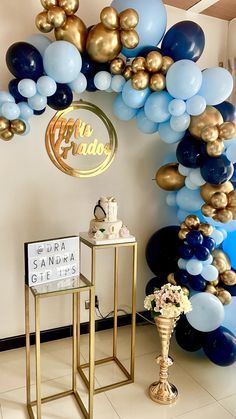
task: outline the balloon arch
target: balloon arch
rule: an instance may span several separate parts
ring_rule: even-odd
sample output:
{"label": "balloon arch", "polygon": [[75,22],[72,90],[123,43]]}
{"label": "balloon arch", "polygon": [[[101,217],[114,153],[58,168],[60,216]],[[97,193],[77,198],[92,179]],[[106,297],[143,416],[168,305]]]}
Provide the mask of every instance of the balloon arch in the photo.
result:
{"label": "balloon arch", "polygon": [[162,166],[156,174],[156,181],[159,187],[167,191],[166,204],[175,207],[181,225],[165,227],[155,233],[148,242],[146,252],[147,263],[155,276],[146,286],[147,295],[167,281],[180,285],[190,294],[193,310],[179,321],[176,331],[177,342],[184,350],[193,351],[203,348],[209,359],[218,365],[224,366],[232,364],[236,359],[236,254],[234,250],[236,241],[236,197],[235,184],[236,144],[235,107],[227,101],[233,89],[233,78],[226,69],[218,67],[201,70],[196,63],[204,50],[205,42],[204,32],[199,25],[191,21],[183,21],[174,25],[165,34],[167,18],[166,10],[161,0],[115,0],[100,12],[100,23],[88,28],[80,18],[75,14],[79,8],[79,0],[40,0],[44,10],[36,16],[36,26],[43,34],[54,30],[56,41],[52,41],[44,35],[35,34],[24,42],[17,42],[10,46],[6,55],[7,66],[14,77],[9,83],[8,90],[0,92],[0,138],[6,141],[11,140],[15,134],[25,135],[30,131],[29,119],[34,115],[42,115],[47,105],[56,110],[66,109],[73,101],[73,92],[80,94],[86,90],[92,92],[98,90],[117,93],[113,105],[113,113],[120,120],[136,120],[137,128],[146,134],[158,133],[161,140],[169,144],[176,144],[176,159]]}

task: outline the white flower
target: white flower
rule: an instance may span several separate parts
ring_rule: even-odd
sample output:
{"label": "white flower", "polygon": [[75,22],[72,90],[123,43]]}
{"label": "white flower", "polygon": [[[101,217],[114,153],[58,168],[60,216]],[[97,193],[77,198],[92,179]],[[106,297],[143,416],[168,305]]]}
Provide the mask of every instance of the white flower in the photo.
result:
{"label": "white flower", "polygon": [[144,308],[148,310],[151,310],[152,308],[152,302],[154,299],[154,295],[152,294],[148,296],[147,296],[144,301]]}

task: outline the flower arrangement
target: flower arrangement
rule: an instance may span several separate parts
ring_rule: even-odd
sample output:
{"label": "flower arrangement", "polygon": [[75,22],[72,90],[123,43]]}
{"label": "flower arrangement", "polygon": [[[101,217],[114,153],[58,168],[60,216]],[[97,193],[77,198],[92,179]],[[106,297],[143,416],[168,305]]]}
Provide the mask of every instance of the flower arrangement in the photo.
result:
{"label": "flower arrangement", "polygon": [[192,307],[187,295],[185,293],[180,286],[175,286],[169,283],[161,287],[161,289],[155,289],[153,294],[146,296],[144,303],[144,308],[150,311],[153,318],[158,316],[162,316],[168,318],[178,317],[181,313],[186,313],[192,310]]}

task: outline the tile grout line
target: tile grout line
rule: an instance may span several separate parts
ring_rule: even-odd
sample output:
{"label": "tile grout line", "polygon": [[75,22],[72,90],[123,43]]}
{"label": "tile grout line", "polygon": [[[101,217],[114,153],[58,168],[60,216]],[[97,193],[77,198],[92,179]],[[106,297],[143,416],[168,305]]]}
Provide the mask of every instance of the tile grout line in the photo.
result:
{"label": "tile grout line", "polygon": [[111,401],[108,396],[106,392],[104,392],[104,394],[109,403],[115,412],[118,418],[121,419],[123,419],[121,417],[116,410],[116,409]]}
{"label": "tile grout line", "polygon": [[224,408],[227,412],[231,414],[234,419],[236,418],[236,416],[233,416],[231,411],[226,407],[221,404],[221,400],[222,401],[235,395],[235,394],[232,395],[227,397],[219,400],[218,402],[222,408]]}
{"label": "tile grout line", "polygon": [[215,403],[219,405],[226,411],[224,412],[230,413],[230,415],[231,415],[233,419],[235,419],[235,418],[232,414],[231,412],[230,412],[225,408],[221,405],[220,404],[218,401],[214,401],[216,402],[207,403],[207,404],[195,409],[192,409],[186,412],[183,413],[185,414],[181,414],[177,416],[175,416],[169,419],[177,419],[182,416],[189,413],[196,411],[197,411],[208,406],[215,405]]}

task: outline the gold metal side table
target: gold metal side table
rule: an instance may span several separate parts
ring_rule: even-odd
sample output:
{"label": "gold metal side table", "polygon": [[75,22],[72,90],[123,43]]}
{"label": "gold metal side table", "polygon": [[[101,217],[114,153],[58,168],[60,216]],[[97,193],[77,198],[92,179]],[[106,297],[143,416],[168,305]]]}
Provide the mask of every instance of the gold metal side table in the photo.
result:
{"label": "gold metal side table", "polygon": [[[124,380],[94,389],[94,394],[96,394],[134,382],[135,346],[136,315],[136,292],[137,270],[137,243],[135,238],[126,241],[121,239],[119,244],[118,242],[109,240],[108,242],[105,241],[100,244],[96,244],[94,239],[89,238],[88,233],[80,233],[80,248],[83,244],[91,249],[91,282],[94,286],[97,280],[96,275],[96,252],[105,249],[114,249],[114,312],[113,335],[113,342],[112,355],[103,359],[95,360],[95,366],[111,362],[115,362],[115,363],[123,373],[126,378]],[[118,358],[117,354],[118,350],[117,334],[118,324],[118,276],[119,254],[119,248],[132,248],[132,310],[131,317],[132,315],[131,328],[131,341],[130,372],[126,368]],[[89,382],[83,370],[89,367],[89,363],[81,364],[79,355],[80,351],[78,348],[78,371],[87,387],[89,387]],[[80,249],[80,258],[81,256],[81,247]],[[81,260],[79,265],[82,266]],[[79,309],[77,312],[79,316]],[[79,324],[79,317],[77,323]]]}
{"label": "gold metal side table", "polygon": [[[35,286],[29,288],[28,285],[25,285],[25,318],[26,340],[26,368],[27,406],[29,417],[35,419],[33,408],[36,405],[37,419],[42,419],[42,411],[41,407],[42,403],[49,402],[66,396],[73,395],[81,411],[86,419],[93,419],[94,369],[94,335],[95,331],[94,324],[94,287],[87,279],[80,275],[80,277],[74,277]],[[42,398],[41,395],[41,371],[40,338],[40,303],[43,298],[61,296],[59,295],[72,294],[73,334],[73,339],[72,343],[73,347],[72,356],[72,386],[70,390],[66,391]],[[79,327],[78,322],[78,310],[80,297],[80,293],[88,290],[90,303],[89,318],[89,356],[88,403],[88,411],[86,408],[77,390],[76,381],[78,351],[78,341],[79,337],[78,333]],[[35,332],[36,376],[36,400],[31,402],[30,353],[30,300],[29,296],[31,290],[34,299],[35,307]]]}

